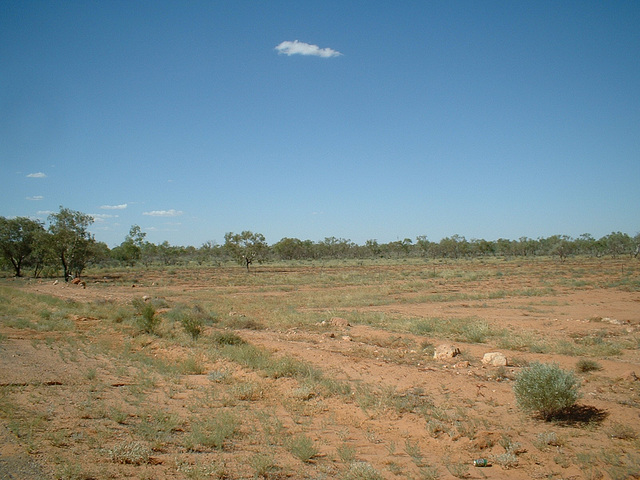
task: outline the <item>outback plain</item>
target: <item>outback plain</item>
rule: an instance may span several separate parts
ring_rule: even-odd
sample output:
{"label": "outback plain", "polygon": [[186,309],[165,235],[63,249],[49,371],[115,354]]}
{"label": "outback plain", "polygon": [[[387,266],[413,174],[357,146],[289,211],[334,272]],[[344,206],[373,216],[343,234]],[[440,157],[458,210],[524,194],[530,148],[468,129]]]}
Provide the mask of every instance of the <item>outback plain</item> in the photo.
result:
{"label": "outback plain", "polygon": [[[564,263],[555,258],[486,259],[447,261],[339,262],[260,265],[249,272],[238,266],[146,268],[86,271],[81,285],[67,284],[60,279],[0,279],[0,478],[19,479],[346,479],[640,479],[640,264],[636,258],[568,258]],[[581,392],[577,404],[551,419],[520,408],[512,390],[520,372],[534,362],[553,363],[576,376]],[[485,353],[502,353],[507,365],[486,363]],[[452,358],[433,358],[442,345],[451,345]],[[478,458],[488,459],[488,467],[473,466]]]}

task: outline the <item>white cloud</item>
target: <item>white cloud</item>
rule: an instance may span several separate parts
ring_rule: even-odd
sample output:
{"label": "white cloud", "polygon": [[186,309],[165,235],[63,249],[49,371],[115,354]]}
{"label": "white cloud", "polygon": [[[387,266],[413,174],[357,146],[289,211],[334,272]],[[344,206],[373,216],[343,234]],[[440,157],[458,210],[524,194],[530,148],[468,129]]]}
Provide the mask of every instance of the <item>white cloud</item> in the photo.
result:
{"label": "white cloud", "polygon": [[44,197],[39,195],[36,196],[26,197],[27,200],[34,201],[39,201],[44,199]]}
{"label": "white cloud", "polygon": [[119,210],[126,209],[128,205],[128,204],[124,203],[126,204],[112,205],[104,205],[100,206],[101,209],[114,210]]}
{"label": "white cloud", "polygon": [[119,216],[118,215],[104,214],[90,214],[92,218],[93,218],[95,222],[102,222],[106,220],[107,219],[114,218],[118,218]]}
{"label": "white cloud", "polygon": [[35,173],[31,173],[25,176],[28,178],[45,178],[48,176],[44,173],[42,172],[39,172]]}
{"label": "white cloud", "polygon": [[341,53],[330,48],[321,48],[316,45],[306,43],[297,41],[285,41],[274,48],[281,54],[285,54],[289,56],[297,54],[300,55],[306,55],[317,56],[325,58],[333,57],[342,55]]}
{"label": "white cloud", "polygon": [[162,217],[173,217],[182,215],[183,213],[182,211],[178,211],[174,209],[169,209],[171,210],[163,210],[157,211],[143,212],[143,215],[149,216]]}

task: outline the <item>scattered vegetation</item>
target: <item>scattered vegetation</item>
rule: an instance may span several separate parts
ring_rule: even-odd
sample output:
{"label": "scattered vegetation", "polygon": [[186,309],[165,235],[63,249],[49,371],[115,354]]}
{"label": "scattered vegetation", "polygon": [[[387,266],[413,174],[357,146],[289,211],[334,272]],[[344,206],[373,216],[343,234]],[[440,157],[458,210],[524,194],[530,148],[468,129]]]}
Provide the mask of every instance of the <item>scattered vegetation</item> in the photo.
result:
{"label": "scattered vegetation", "polygon": [[[60,284],[61,292],[102,295],[114,284],[126,288],[122,299],[70,301],[30,292],[27,279],[7,280],[0,288],[1,348],[9,352],[18,336],[30,338],[33,350],[50,352],[76,375],[38,382],[9,379],[0,385],[0,418],[28,453],[53,461],[56,478],[158,478],[164,475],[190,479],[254,478],[429,479],[478,476],[486,470],[469,469],[475,456],[488,458],[496,468],[530,470],[532,462],[555,473],[576,464],[587,478],[635,478],[640,460],[633,452],[638,442],[638,422],[622,422],[619,410],[611,414],[613,420],[597,424],[607,413],[577,404],[580,377],[589,391],[605,392],[602,401],[616,403],[618,409],[640,406],[634,378],[610,378],[607,374],[614,355],[633,356],[640,345],[635,333],[599,318],[587,333],[545,335],[552,321],[539,330],[504,327],[483,312],[497,303],[513,305],[515,315],[550,315],[570,303],[544,297],[566,289],[629,288],[629,282],[611,288],[613,277],[627,278],[601,260],[590,262],[600,270],[573,267],[569,258],[563,262],[527,258],[527,265],[495,259],[426,262],[421,258],[393,265],[381,260],[371,263],[335,258],[316,268],[298,265],[273,269],[253,267],[250,276],[237,267],[163,266],[148,265],[146,269],[104,272],[88,266],[92,280],[87,291]],[[552,423],[503,424],[500,415],[517,415],[502,396],[512,388],[520,408]],[[498,348],[521,353],[519,358],[510,353],[508,367],[488,367],[480,364],[481,352]],[[434,348],[445,341],[458,344],[465,353],[450,363],[433,361]],[[574,356],[571,372],[552,364],[530,363],[540,352]],[[396,368],[414,372],[421,386],[406,387],[401,376],[372,381],[373,375]],[[323,365],[324,355],[343,358],[347,370]],[[80,448],[91,460],[80,468],[72,458]],[[338,316],[355,327],[337,327],[328,321]],[[433,316],[400,312],[421,312],[421,301]],[[610,447],[592,448],[591,437]],[[609,357],[600,363],[588,357]],[[447,378],[465,379],[448,385]],[[212,289],[200,288],[209,281]]]}
{"label": "scattered vegetation", "polygon": [[[524,237],[517,240],[500,239],[495,241],[480,239],[468,240],[459,234],[443,238],[437,242],[430,241],[424,236],[381,244],[374,240],[368,240],[362,246],[343,238],[328,237],[318,242],[286,237],[269,246],[261,233],[248,231],[226,233],[224,246],[208,242],[199,248],[174,246],[166,242],[157,245],[147,241],[145,232],[137,225],[132,225],[128,234],[120,245],[110,249],[105,243],[97,241],[87,230],[94,221],[93,217],[61,206],[60,211],[49,214],[47,229],[42,222],[24,217],[8,218],[0,217],[0,259],[4,268],[17,277],[22,276],[25,270],[31,271],[33,276],[62,274],[65,281],[80,276],[90,264],[109,268],[114,266],[131,268],[137,265],[170,267],[167,274],[176,275],[175,265],[202,264],[218,265],[233,261],[245,266],[248,273],[250,265],[270,261],[342,261],[348,259],[371,260],[383,258],[396,260],[417,259],[480,259],[502,257],[527,259],[542,256],[553,256],[564,262],[573,255],[600,257],[606,254],[614,258],[622,256],[637,257],[640,243],[640,233],[634,236],[621,232],[613,232],[599,239],[586,233],[574,239],[564,234],[535,239]],[[636,292],[640,285],[639,281],[628,275],[615,283]],[[580,289],[588,284],[579,278],[572,278],[573,286]],[[426,274],[431,278],[439,278],[436,270]]]}

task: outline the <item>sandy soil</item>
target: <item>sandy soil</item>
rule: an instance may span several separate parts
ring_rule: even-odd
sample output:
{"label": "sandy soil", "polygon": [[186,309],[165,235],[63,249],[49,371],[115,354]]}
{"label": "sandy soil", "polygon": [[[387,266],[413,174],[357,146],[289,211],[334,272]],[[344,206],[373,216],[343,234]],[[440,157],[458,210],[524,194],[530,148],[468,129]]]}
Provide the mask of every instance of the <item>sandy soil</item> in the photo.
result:
{"label": "sandy soil", "polygon": [[[161,377],[145,385],[135,364],[109,353],[127,348],[174,362],[196,351],[183,341],[172,345],[147,336],[134,337],[93,316],[70,316],[75,328],[62,332],[13,327],[0,324],[0,382],[4,404],[0,440],[0,478],[225,478],[253,478],[258,470],[251,460],[266,449],[278,465],[265,478],[347,478],[349,451],[355,461],[370,463],[385,478],[484,478],[507,479],[544,478],[639,478],[640,472],[640,348],[640,292],[608,286],[617,274],[618,265],[587,265],[579,287],[554,280],[547,294],[541,287],[547,268],[558,274],[556,265],[533,265],[530,276],[526,265],[465,267],[483,269],[500,268],[506,275],[475,279],[436,276],[410,288],[389,292],[384,304],[330,309],[325,325],[236,329],[241,338],[278,356],[286,355],[313,365],[327,377],[352,386],[352,398],[311,392],[303,396],[300,382],[292,378],[270,378],[220,358],[204,358],[204,374]],[[530,361],[555,362],[572,371],[582,356],[502,349],[492,340],[486,343],[467,343],[362,324],[331,324],[331,317],[347,318],[355,312],[378,312],[393,318],[479,318],[495,328],[517,333],[527,332],[550,343],[588,338],[606,339],[624,345],[618,355],[591,357],[602,369],[577,375],[583,384],[579,408],[562,420],[547,423],[521,411],[514,401],[513,378]],[[86,289],[41,281],[4,281],[2,285],[79,302],[106,302],[126,306],[134,298],[161,296],[170,305],[203,295],[282,297],[307,288],[303,285],[253,288],[228,282],[209,281],[204,273],[169,279],[164,274],[147,273],[141,277],[90,278]],[[179,440],[192,430],[194,418],[230,407],[245,413],[245,436],[230,448],[192,451]],[[256,412],[272,412],[288,435],[303,434],[312,439],[319,452],[310,462],[302,462],[287,453],[286,445],[253,433],[261,428]],[[118,443],[139,438],[154,445],[150,460],[138,465],[117,463],[106,451]],[[259,387],[247,398],[205,398],[213,387],[209,373],[227,371],[235,381]],[[176,427],[156,442],[139,433],[154,407],[176,416]],[[453,342],[463,353],[454,359],[436,361],[421,347]],[[412,405],[432,404],[430,415],[411,408],[391,408],[382,400],[392,394]],[[482,364],[483,354],[495,351],[504,352],[510,363],[505,369]],[[356,392],[361,386],[374,393],[366,406]],[[493,459],[490,468],[472,467],[473,458]],[[520,292],[502,296],[482,295],[497,290]],[[225,474],[204,467],[224,463]],[[354,286],[345,285],[335,295],[346,295]],[[526,289],[541,289],[533,296]],[[244,315],[234,310],[223,314]]]}

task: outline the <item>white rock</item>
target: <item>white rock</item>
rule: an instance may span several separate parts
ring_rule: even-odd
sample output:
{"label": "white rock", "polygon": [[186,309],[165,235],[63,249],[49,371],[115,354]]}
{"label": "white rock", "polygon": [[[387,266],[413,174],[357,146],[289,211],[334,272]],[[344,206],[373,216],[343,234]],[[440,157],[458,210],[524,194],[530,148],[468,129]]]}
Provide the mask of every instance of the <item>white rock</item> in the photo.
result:
{"label": "white rock", "polygon": [[505,355],[499,352],[488,352],[490,353],[485,353],[482,359],[482,363],[486,365],[497,366],[507,366],[508,364],[507,359]]}
{"label": "white rock", "polygon": [[436,347],[433,358],[437,360],[440,360],[453,358],[461,353],[459,349],[453,345],[447,344],[443,344]]}

